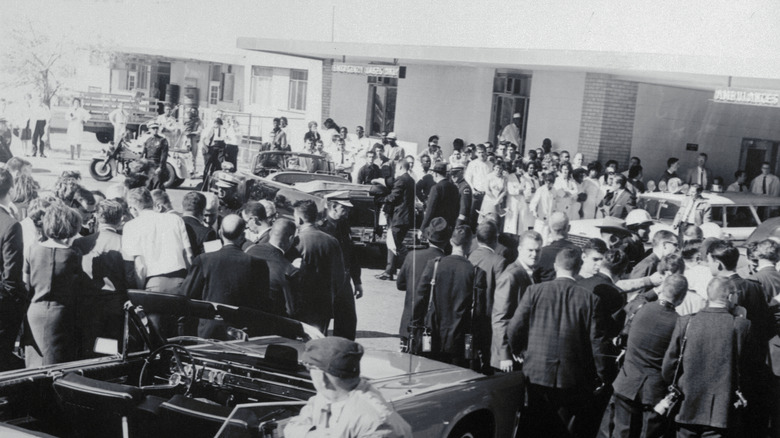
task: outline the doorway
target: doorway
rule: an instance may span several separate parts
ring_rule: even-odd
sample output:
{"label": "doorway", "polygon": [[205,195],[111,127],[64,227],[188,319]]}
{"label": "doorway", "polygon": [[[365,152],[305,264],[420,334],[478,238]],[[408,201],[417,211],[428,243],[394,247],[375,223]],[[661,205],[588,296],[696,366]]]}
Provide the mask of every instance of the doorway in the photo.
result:
{"label": "doorway", "polygon": [[780,147],[780,141],[750,138],[743,138],[741,146],[740,163],[740,169],[744,169],[747,174],[747,181],[751,181],[761,173],[761,164],[764,162],[769,162],[772,169],[773,174],[778,174],[777,154]]}
{"label": "doorway", "polygon": [[516,112],[521,116],[519,125],[520,135],[523,144],[518,145],[518,155],[522,156],[526,136],[527,118],[529,102],[530,76],[516,73],[496,73],[494,79],[490,129],[491,141],[496,142],[504,127],[513,123],[513,116]]}

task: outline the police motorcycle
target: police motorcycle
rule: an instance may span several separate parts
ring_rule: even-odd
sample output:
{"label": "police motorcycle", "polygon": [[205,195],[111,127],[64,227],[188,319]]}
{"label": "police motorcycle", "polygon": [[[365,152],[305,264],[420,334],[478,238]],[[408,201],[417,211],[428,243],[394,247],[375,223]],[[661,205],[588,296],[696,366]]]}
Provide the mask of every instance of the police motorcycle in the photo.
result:
{"label": "police motorcycle", "polygon": [[[152,135],[146,123],[139,126],[138,131],[134,136],[129,130],[115,146],[112,141],[109,147],[93,157],[89,168],[91,176],[98,181],[110,181],[114,175],[120,174],[127,175],[130,163],[141,158],[144,144]],[[162,134],[169,140],[169,153],[167,163],[167,170],[168,178],[164,184],[166,188],[174,188],[180,186],[189,175],[187,162],[190,156],[190,152],[186,147],[186,138],[181,130],[171,129]]]}

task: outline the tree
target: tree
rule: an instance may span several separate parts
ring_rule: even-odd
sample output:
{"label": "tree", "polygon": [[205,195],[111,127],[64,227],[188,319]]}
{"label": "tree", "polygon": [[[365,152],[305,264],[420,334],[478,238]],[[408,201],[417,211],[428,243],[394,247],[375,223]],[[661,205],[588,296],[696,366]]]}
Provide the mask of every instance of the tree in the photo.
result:
{"label": "tree", "polygon": [[81,48],[76,42],[66,35],[52,35],[40,30],[28,19],[6,29],[4,38],[6,47],[4,49],[5,62],[0,63],[3,74],[3,86],[11,88],[34,89],[40,96],[43,103],[50,108],[52,99],[61,91],[64,83],[76,73],[77,58],[77,51]]}

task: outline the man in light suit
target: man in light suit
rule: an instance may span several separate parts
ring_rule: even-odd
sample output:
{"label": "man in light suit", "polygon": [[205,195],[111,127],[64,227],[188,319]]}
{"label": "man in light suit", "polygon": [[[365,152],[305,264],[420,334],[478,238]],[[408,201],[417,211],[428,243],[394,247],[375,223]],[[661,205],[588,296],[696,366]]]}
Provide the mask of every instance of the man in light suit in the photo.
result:
{"label": "man in light suit", "polygon": [[703,187],[696,184],[692,184],[689,189],[688,194],[681,204],[672,224],[673,228],[679,228],[684,231],[688,224],[699,226],[706,222],[711,222],[711,208],[709,202],[701,196]]}
{"label": "man in light suit", "polygon": [[[244,220],[239,215],[228,215],[222,221],[220,235],[226,244],[216,252],[202,254],[195,258],[186,279],[182,285],[182,293],[189,298],[260,310],[270,307],[264,303],[268,294],[269,280],[268,264],[264,261],[244,253],[241,248],[245,226]],[[227,340],[227,323],[220,321],[203,319],[198,326],[198,336],[203,338]]]}
{"label": "man in light suit", "polygon": [[538,232],[528,230],[519,236],[518,251],[518,257],[512,264],[508,265],[497,281],[492,312],[492,329],[491,366],[504,372],[511,372],[519,363],[510,351],[507,327],[528,287],[534,284],[533,275],[534,268],[539,259],[542,246],[542,237]]}
{"label": "man in light suit", "polygon": [[566,247],[558,253],[555,260],[556,280],[529,286],[510,322],[508,331],[511,349],[515,356],[525,356],[522,370],[529,382],[529,436],[582,436],[588,421],[583,416],[593,399],[593,391],[605,381],[606,359],[604,352],[604,331],[601,313],[598,309],[599,298],[578,285],[574,279],[582,260],[579,251]]}
{"label": "man in light suit", "polygon": [[706,167],[705,168],[708,157],[706,153],[700,153],[697,158],[697,166],[694,168],[688,171],[685,181],[687,185],[697,184],[707,191],[712,184],[713,179],[711,170]]}

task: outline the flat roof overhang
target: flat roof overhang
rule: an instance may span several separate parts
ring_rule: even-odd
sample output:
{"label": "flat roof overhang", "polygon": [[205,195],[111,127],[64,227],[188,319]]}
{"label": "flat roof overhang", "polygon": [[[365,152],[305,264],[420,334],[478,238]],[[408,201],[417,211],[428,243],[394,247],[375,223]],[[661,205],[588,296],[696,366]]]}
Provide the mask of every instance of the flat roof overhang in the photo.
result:
{"label": "flat roof overhang", "polygon": [[714,57],[710,56],[571,50],[553,50],[518,48],[465,47],[379,44],[348,42],[306,41],[268,38],[238,37],[237,48],[242,49],[317,59],[333,59],[338,62],[357,63],[446,65],[495,68],[499,69],[580,71],[609,74],[621,79],[665,85],[702,89],[711,89],[727,87],[780,90],[780,69],[775,68],[776,63],[766,59],[739,58],[732,56]]}

